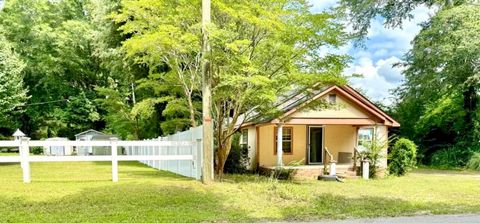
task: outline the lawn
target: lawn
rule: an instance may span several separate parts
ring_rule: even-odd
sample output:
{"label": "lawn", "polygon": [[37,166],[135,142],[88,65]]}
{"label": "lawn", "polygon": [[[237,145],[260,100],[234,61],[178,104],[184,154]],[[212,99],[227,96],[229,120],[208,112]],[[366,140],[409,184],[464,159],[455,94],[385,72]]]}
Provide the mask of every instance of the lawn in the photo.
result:
{"label": "lawn", "polygon": [[0,156],[19,156],[19,153],[12,153],[0,152]]}
{"label": "lawn", "polygon": [[263,177],[234,175],[227,176],[225,181],[206,186],[196,181],[152,169],[135,162],[120,162],[120,182],[114,184],[110,180],[110,164],[99,162],[80,162],[78,163],[32,163],[32,184],[22,184],[21,170],[18,164],[0,165],[0,222],[173,222],[222,221],[302,220],[310,220],[330,218],[341,218],[454,213],[480,213],[480,175],[453,171],[421,170],[404,177],[366,181],[360,180],[349,180],[345,183],[309,181],[305,182],[280,182]]}

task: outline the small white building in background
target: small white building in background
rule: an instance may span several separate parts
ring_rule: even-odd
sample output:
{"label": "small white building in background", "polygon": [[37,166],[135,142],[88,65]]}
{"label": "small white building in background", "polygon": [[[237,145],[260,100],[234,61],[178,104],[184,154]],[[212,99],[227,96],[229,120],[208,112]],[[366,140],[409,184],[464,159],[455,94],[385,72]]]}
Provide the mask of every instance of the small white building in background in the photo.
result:
{"label": "small white building in background", "polygon": [[[60,156],[64,156],[73,155],[73,151],[74,151],[72,146],[45,146],[44,149],[44,153],[45,155]],[[44,141],[69,141],[69,139],[67,138],[55,137],[53,138],[49,138]]]}
{"label": "small white building in background", "polygon": [[[118,136],[110,134],[106,134],[92,129],[79,133],[75,135],[76,139],[76,141],[94,141],[109,140],[113,137],[118,138]],[[77,155],[111,155],[110,147],[100,147],[84,146],[80,146],[82,147],[77,147]],[[118,154],[122,154],[122,151],[120,147],[118,153]]]}

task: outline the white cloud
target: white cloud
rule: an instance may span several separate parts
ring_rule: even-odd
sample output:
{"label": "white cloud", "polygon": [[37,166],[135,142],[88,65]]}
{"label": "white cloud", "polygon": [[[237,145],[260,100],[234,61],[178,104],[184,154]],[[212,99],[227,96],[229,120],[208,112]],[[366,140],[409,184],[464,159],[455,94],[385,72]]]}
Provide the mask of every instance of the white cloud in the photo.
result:
{"label": "white cloud", "polygon": [[401,72],[401,68],[391,66],[401,60],[393,56],[386,59],[381,59],[374,63],[371,58],[367,57],[359,58],[356,63],[349,67],[346,71],[347,74],[362,74],[364,78],[351,78],[350,83],[353,87],[363,89],[370,98],[381,101],[387,105],[392,103],[392,99],[389,90],[390,90],[398,86],[401,82],[403,78]]}
{"label": "white cloud", "polygon": [[[421,29],[419,24],[427,20],[435,13],[436,9],[429,8],[425,6],[421,6],[412,11],[413,19],[404,21],[402,27],[398,27],[394,29],[389,28],[385,28],[383,19],[378,19],[372,20],[367,36],[368,38],[365,42],[365,48],[356,48],[350,43],[338,49],[322,48],[321,54],[334,53],[348,54],[354,59],[345,72],[347,75],[353,73],[362,74],[364,78],[357,78],[350,80],[350,84],[355,87],[365,90],[368,97],[374,100],[382,101],[387,104],[392,104],[391,90],[399,86],[403,79],[401,72],[401,68],[393,67],[395,63],[401,62],[400,58],[411,48],[411,42]],[[309,0],[313,12],[319,12],[327,10],[338,5],[339,0]],[[351,25],[345,23],[347,31],[351,31]]]}
{"label": "white cloud", "polygon": [[410,43],[416,35],[417,35],[421,28],[419,24],[428,20],[435,11],[435,9],[428,8],[425,6],[420,6],[415,9],[412,13],[413,19],[404,21],[401,27],[393,29],[384,27],[383,20],[377,19],[373,20],[370,27],[368,32],[367,37],[371,39],[369,42],[368,48],[377,50],[380,49],[386,49],[392,51],[399,51],[403,54],[411,48],[411,44]]}
{"label": "white cloud", "polygon": [[321,12],[329,9],[337,5],[338,5],[339,0],[309,0],[309,2],[312,6],[312,11],[315,12]]}
{"label": "white cloud", "polygon": [[350,81],[353,86],[365,90],[368,97],[374,100],[378,100],[388,104],[392,104],[392,96],[389,92],[399,86],[403,80],[402,69],[398,67],[393,67],[394,64],[401,62],[400,58],[411,48],[411,42],[421,29],[419,24],[428,20],[435,10],[422,6],[417,8],[413,12],[414,19],[404,21],[402,27],[393,29],[385,28],[383,23],[380,19],[373,20],[369,31],[365,49],[351,49],[350,54],[354,59],[349,69],[345,70],[347,74],[355,73],[362,74],[365,78],[355,78]]}

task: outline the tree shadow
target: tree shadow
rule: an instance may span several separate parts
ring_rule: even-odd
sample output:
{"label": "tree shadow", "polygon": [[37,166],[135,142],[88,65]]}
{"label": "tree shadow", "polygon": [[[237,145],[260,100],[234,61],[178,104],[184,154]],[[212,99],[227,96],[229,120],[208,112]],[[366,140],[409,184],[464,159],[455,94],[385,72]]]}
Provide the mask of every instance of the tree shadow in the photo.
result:
{"label": "tree shadow", "polygon": [[286,208],[282,210],[283,218],[287,220],[308,220],[331,219],[364,218],[383,217],[406,216],[433,214],[466,213],[478,213],[480,210],[480,204],[473,204],[460,207],[444,203],[430,202],[418,202],[416,203],[399,199],[376,196],[360,196],[355,198],[328,194],[323,194],[310,203],[302,207],[300,206]]}
{"label": "tree shadow", "polygon": [[3,212],[0,216],[0,222],[195,222],[214,221],[220,219],[231,219],[233,215],[241,219],[246,219],[245,213],[238,210],[224,208],[222,197],[206,190],[200,190],[178,186],[162,186],[154,184],[143,184],[129,183],[83,189],[81,192],[58,199],[54,199],[46,201],[29,201],[23,198],[0,197],[0,208]]}

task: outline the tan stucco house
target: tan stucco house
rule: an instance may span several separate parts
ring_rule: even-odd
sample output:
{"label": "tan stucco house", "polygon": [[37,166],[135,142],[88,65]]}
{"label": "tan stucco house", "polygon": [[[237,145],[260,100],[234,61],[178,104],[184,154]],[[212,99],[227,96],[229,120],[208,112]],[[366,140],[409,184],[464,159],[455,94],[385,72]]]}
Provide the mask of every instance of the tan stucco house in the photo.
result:
{"label": "tan stucco house", "polygon": [[[275,118],[243,123],[240,129],[242,135],[239,143],[249,147],[249,153],[251,168],[257,168],[271,169],[279,166],[296,169],[297,175],[307,177],[315,177],[321,174],[325,166],[331,161],[336,162],[337,174],[346,174],[353,171],[353,158],[358,150],[362,140],[383,139],[388,138],[388,128],[401,126],[393,119],[358,92],[349,86],[330,86],[322,89],[307,97],[301,94],[294,95],[278,103],[277,108],[282,114]],[[309,104],[318,100],[322,100],[336,106],[320,109],[309,108]],[[380,168],[386,168],[387,162],[387,148],[384,149]],[[294,162],[298,164],[294,166],[288,165]]]}

